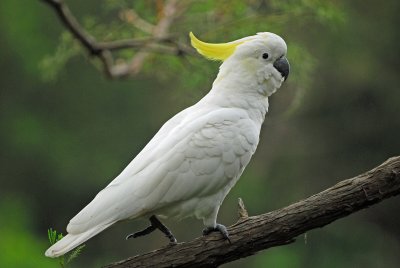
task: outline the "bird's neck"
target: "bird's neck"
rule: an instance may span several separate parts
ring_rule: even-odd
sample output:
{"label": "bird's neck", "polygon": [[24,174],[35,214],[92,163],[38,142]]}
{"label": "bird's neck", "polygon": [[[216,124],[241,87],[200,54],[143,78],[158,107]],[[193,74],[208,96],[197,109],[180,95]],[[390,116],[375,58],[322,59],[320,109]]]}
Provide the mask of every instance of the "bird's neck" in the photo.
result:
{"label": "bird's neck", "polygon": [[[245,110],[253,121],[261,125],[263,122],[269,106],[268,101],[268,97],[264,95],[257,92],[256,85],[252,86],[248,84],[238,82],[236,83],[229,81],[221,81],[217,83],[214,82],[213,86],[210,92],[203,98],[202,102],[207,103],[207,105],[214,105],[219,107],[228,108],[237,108]],[[230,80],[228,79],[222,79],[225,80]]]}
{"label": "bird's neck", "polygon": [[221,107],[231,107],[240,108],[246,111],[250,117],[254,121],[260,124],[264,121],[268,108],[268,97],[272,95],[281,85],[283,81],[282,77],[276,69],[271,65],[257,65],[249,59],[247,62],[243,60],[239,62],[232,58],[224,62],[221,66],[217,77],[209,94],[203,99],[208,103],[212,103]]}

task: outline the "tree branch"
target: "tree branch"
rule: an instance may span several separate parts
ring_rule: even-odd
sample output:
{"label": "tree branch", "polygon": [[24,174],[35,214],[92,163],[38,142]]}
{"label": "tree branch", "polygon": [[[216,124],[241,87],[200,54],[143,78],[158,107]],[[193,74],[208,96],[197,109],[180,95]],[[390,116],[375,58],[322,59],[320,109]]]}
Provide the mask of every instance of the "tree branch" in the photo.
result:
{"label": "tree branch", "polygon": [[128,22],[134,26],[138,29],[149,34],[151,34],[154,30],[155,25],[154,25],[147,21],[141,18],[135,10],[131,8],[132,9],[126,10],[120,13],[120,18],[127,22]]}
{"label": "tree branch", "polygon": [[[52,7],[66,28],[82,45],[90,54],[100,59],[104,67],[105,73],[111,78],[117,78],[137,74],[150,52],[167,54],[179,56],[188,55],[194,55],[193,51],[186,45],[172,38],[168,31],[173,21],[186,10],[186,5],[180,4],[178,0],[169,0],[165,6],[165,11],[158,24],[153,26],[153,31],[149,37],[137,39],[130,39],[107,42],[98,42],[95,38],[85,31],[73,15],[64,0],[41,0],[45,3]],[[112,51],[124,49],[131,49],[133,48],[141,50],[135,56],[130,63],[120,63],[114,66],[114,61]],[[149,27],[144,30],[147,31]]]}
{"label": "tree branch", "polygon": [[[186,6],[180,6],[178,0],[167,0],[164,5],[160,0],[159,3],[159,19],[157,25],[154,26],[152,30],[152,36],[157,39],[161,39],[165,37],[168,33],[171,26],[178,16],[179,12],[183,12]],[[141,70],[144,63],[150,54],[148,50],[151,49],[151,44],[143,46],[143,47],[132,59],[129,63],[125,64],[119,64],[119,71],[123,77],[126,74],[137,74]],[[178,53],[175,55],[179,55],[179,51],[174,50],[172,53]],[[178,46],[179,49],[183,46]],[[164,51],[168,53],[168,50]]]}
{"label": "tree branch", "polygon": [[105,268],[164,267],[214,267],[254,254],[259,251],[276,246],[284,245],[294,242],[296,237],[310,230],[324,226],[336,220],[380,202],[385,199],[400,194],[400,155],[389,159],[379,166],[365,173],[353,178],[341,181],[332,187],[310,197],[283,208],[262,215],[247,217],[243,204],[239,205],[242,211],[239,221],[228,228],[230,235],[231,245],[217,233],[204,237],[197,238],[192,241],[166,247],[105,266]]}

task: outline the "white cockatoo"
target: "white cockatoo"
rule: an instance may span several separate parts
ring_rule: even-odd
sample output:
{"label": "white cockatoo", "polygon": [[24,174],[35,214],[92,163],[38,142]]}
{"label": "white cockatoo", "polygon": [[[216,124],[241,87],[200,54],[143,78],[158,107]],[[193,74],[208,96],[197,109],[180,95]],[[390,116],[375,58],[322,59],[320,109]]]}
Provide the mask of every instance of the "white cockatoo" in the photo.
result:
{"label": "white cockatoo", "polygon": [[128,219],[146,218],[150,220],[151,225],[144,230],[128,236],[127,238],[145,235],[159,228],[173,244],[177,240],[168,229],[156,217],[181,219],[190,216],[202,219],[205,226],[204,235],[217,230],[228,240],[227,228],[216,222],[218,211],[225,197],[238,180],[254,153],[258,144],[261,127],[268,109],[268,97],[276,91],[289,75],[289,64],[286,58],[287,47],[283,39],[274,33],[264,32],[227,43],[214,44],[202,42],[190,33],[191,43],[198,52],[207,58],[222,61],[217,77],[213,83],[211,91],[194,105],[182,111],[167,121],[145,147],[121,173],[72,219],[67,227],[67,235],[48,249],[44,254],[49,257],[57,257],[66,253],[117,222]]}

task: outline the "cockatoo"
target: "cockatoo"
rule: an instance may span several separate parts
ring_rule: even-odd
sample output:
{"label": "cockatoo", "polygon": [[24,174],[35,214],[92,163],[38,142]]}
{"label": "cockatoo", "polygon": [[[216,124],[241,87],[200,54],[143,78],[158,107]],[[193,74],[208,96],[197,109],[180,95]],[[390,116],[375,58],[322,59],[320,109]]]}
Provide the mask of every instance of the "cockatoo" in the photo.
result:
{"label": "cockatoo", "polygon": [[161,223],[157,217],[181,219],[191,216],[202,219],[205,226],[203,236],[218,230],[224,238],[229,239],[226,227],[216,221],[219,209],[225,197],[238,180],[254,153],[258,144],[261,127],[268,109],[268,97],[279,89],[289,74],[289,63],[286,58],[287,48],[285,41],[278,35],[268,32],[262,32],[232,42],[215,44],[203,42],[190,33],[191,43],[199,53],[209,59],[222,61],[218,74],[209,93],[194,105],[180,112],[165,123],[157,133],[145,147],[115,179],[96,195],[94,199],[74,217],[70,221],[67,227],[67,235],[48,249],[44,254],[49,257],[58,257],[73,249],[117,222],[128,219],[146,218],[150,220],[151,225],[144,230],[130,235],[126,238],[142,236],[158,229],[168,237],[171,243],[176,243],[176,239],[168,228]]}

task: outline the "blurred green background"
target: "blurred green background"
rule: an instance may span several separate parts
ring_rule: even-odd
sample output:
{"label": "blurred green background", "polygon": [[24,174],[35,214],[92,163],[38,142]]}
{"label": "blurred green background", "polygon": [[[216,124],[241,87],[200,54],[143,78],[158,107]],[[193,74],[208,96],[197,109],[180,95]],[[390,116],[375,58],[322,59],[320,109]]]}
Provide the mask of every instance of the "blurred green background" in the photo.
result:
{"label": "blurred green background", "polygon": [[[112,81],[104,77],[95,59],[91,59],[69,36],[52,10],[40,1],[25,1],[1,0],[0,8],[0,267],[58,267],[57,261],[45,258],[43,253],[48,246],[47,229],[51,227],[63,232],[69,220],[121,171],[151,138],[163,123],[176,113],[200,99],[209,89],[218,69],[218,63],[191,56],[185,60],[165,55],[152,55],[140,74],[130,79]],[[258,149],[241,179],[225,200],[219,214],[219,222],[229,226],[237,220],[237,198],[242,196],[250,214],[254,215],[276,209],[327,188],[336,182],[368,170],[400,152],[400,91],[398,86],[400,66],[399,48],[400,2],[396,0],[381,1],[309,0],[265,1],[249,0],[245,1],[193,1],[183,16],[171,29],[183,42],[188,42],[187,33],[192,30],[201,38],[209,42],[228,41],[262,31],[272,31],[282,36],[289,45],[288,57],[292,65],[292,73],[287,82],[270,100],[270,110],[263,128]],[[397,197],[307,234],[307,239],[300,237],[291,245],[275,248],[222,267],[400,267],[400,205]],[[87,1],[69,0],[70,8],[87,30],[100,40],[115,40],[125,37],[140,37],[144,34],[119,19],[118,12],[134,7],[145,19],[156,22],[155,1],[135,1],[121,0]],[[87,242],[83,252],[70,267],[96,267],[163,246],[168,241],[158,232],[143,238],[125,241],[125,236],[146,226],[145,220],[118,224]],[[201,235],[202,221],[189,219],[181,222],[166,222],[180,241],[186,241]],[[131,57],[133,52],[129,50],[117,54],[122,59]]]}

